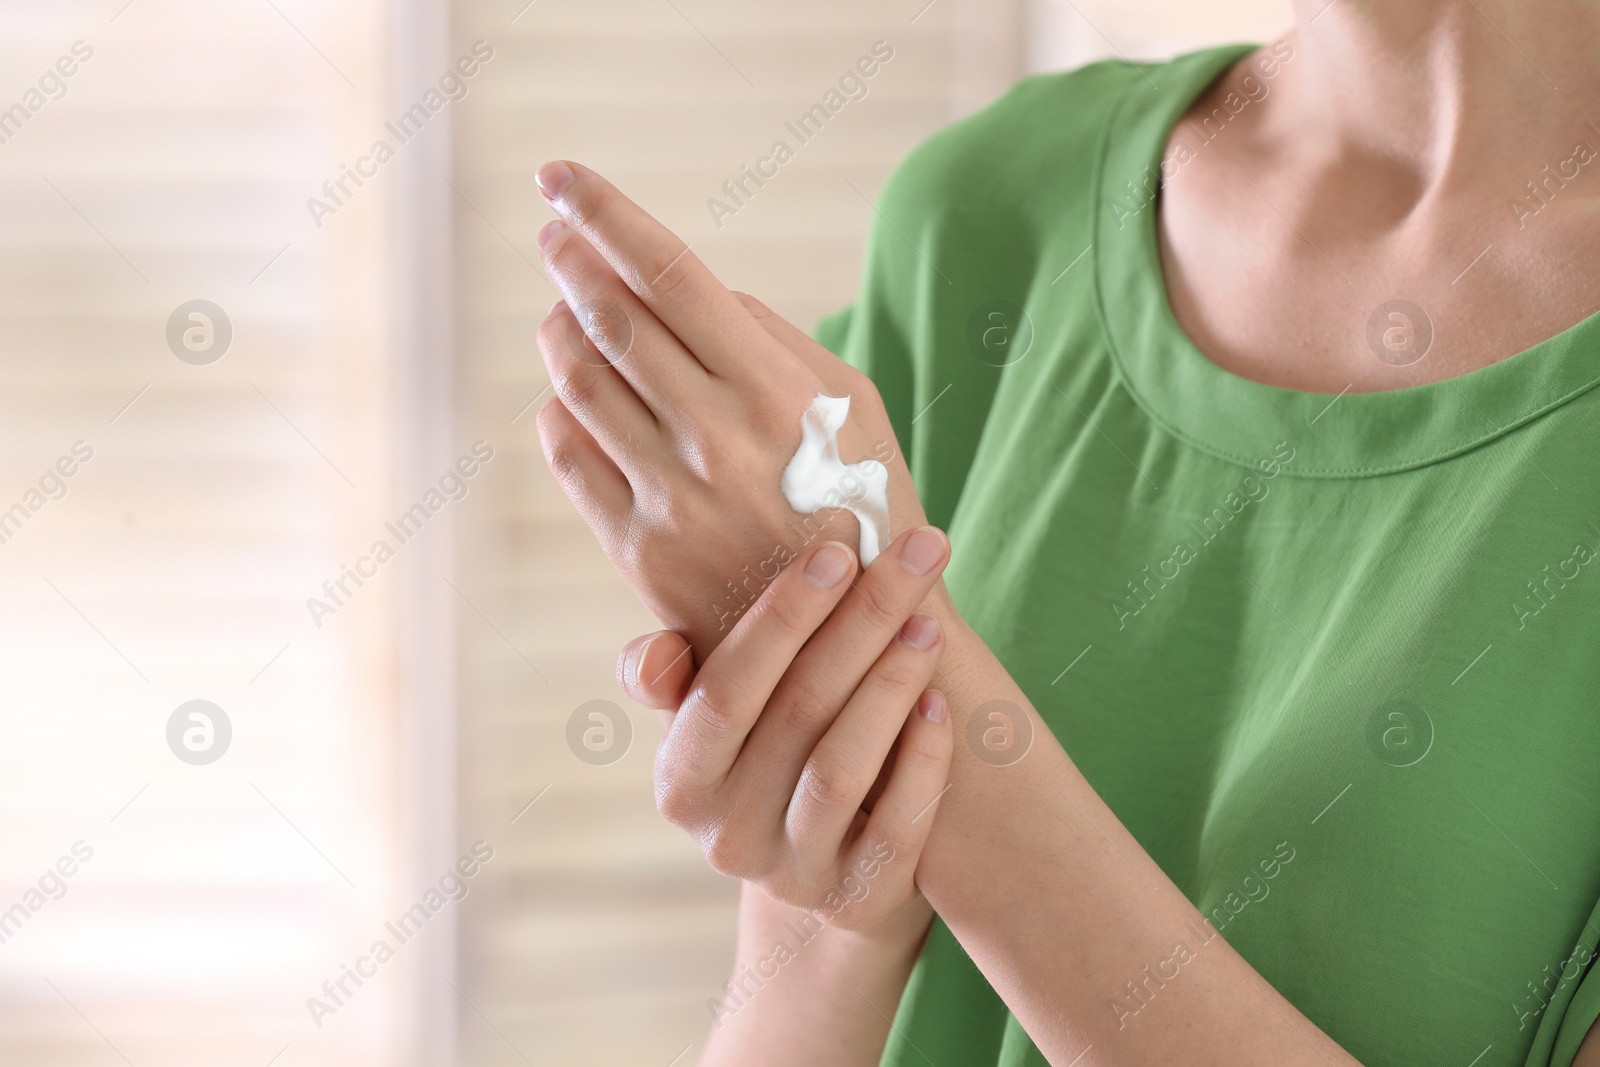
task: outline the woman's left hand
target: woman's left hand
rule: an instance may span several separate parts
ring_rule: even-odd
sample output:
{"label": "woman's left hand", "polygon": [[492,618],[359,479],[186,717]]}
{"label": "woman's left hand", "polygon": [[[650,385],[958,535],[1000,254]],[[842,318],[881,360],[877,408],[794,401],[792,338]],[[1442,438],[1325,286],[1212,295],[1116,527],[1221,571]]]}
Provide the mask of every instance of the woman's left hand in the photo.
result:
{"label": "woman's left hand", "polygon": [[755,300],[725,289],[683,242],[598,175],[576,164],[557,162],[541,167],[538,187],[561,216],[539,234],[544,265],[564,295],[539,329],[539,344],[557,396],[539,412],[539,428],[548,463],[619,571],[664,625],[687,636],[702,662],[780,569],[809,545],[827,539],[856,543],[856,519],[841,509],[804,518],[788,506],[778,482],[798,443],[802,415],[818,393],[852,398],[848,419],[838,438],[843,462],[877,459],[888,467],[891,533],[923,524],[925,518],[880,398],[869,380]]}

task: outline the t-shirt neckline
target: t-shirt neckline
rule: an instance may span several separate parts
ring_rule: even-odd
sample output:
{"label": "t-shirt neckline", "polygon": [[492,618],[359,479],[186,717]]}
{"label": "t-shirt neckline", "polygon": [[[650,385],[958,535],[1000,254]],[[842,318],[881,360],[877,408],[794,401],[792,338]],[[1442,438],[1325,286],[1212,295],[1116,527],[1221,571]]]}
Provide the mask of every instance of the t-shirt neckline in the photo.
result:
{"label": "t-shirt neckline", "polygon": [[1194,100],[1253,47],[1244,44],[1197,53],[1145,71],[1130,81],[1106,122],[1092,203],[1097,306],[1118,368],[1133,397],[1150,416],[1180,439],[1219,457],[1249,465],[1271,458],[1281,441],[1295,448],[1295,459],[1283,471],[1294,476],[1333,478],[1390,474],[1446,460],[1500,437],[1600,384],[1600,314],[1593,315],[1557,335],[1491,365],[1441,381],[1390,391],[1329,395],[1271,386],[1227,371],[1201,352],[1179,325],[1169,303],[1160,260],[1152,176],[1157,175],[1172,129]]}

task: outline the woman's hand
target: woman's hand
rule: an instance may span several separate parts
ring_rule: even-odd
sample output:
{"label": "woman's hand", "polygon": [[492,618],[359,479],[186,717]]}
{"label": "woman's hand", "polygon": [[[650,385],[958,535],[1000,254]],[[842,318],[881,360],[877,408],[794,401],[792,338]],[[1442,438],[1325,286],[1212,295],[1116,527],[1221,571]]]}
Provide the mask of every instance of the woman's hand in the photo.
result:
{"label": "woman's hand", "polygon": [[[713,864],[838,927],[877,928],[922,892],[1049,1062],[1150,1062],[1355,1063],[1218,936],[1195,937],[1205,920],[1080,774],[1000,659],[954,613],[931,568],[907,601],[868,592],[874,576],[913,558],[919,530],[892,546],[833,620],[823,623],[845,592],[854,557],[841,546],[809,544],[719,644],[728,618],[702,597],[744,573],[758,591],[769,576],[753,569],[797,532],[777,480],[797,442],[799,417],[817,390],[851,394],[857,405],[841,442],[844,460],[858,461],[888,422],[864,381],[773,318],[759,319],[660,226],[590,172],[555,164],[541,172],[541,186],[569,224],[540,234],[547,263],[602,353],[569,341],[578,321],[560,306],[540,336],[560,400],[540,417],[547,455],[618,567],[669,627],[683,631],[704,661],[657,757],[657,803],[668,818],[694,833]],[[1180,983],[1168,983],[1150,1025],[1124,1026],[1108,1000],[1188,937],[1206,947]],[[1035,740],[1016,761],[995,765],[974,748],[951,763],[951,735],[1002,713]],[[890,465],[895,529],[923,521],[898,452]],[[908,622],[899,641],[893,632],[925,596],[940,635],[912,661],[906,653],[925,623]],[[938,697],[918,696],[934,672],[929,655],[946,644]],[[889,779],[867,813],[868,792],[886,762]],[[823,563],[837,551],[844,564],[829,581]]]}
{"label": "woman's hand", "polygon": [[938,625],[930,616],[914,613],[948,561],[948,543],[938,530],[922,526],[895,540],[852,588],[856,559],[847,547],[831,541],[806,551],[776,579],[689,682],[683,639],[666,632],[630,644],[619,661],[619,675],[628,691],[657,707],[687,688],[656,759],[656,795],[663,815],[696,837],[714,869],[754,884],[778,901],[806,909],[821,923],[854,931],[907,927],[919,941],[931,914],[917,892],[914,874],[951,766],[951,735],[943,696],[927,688],[944,645]]}
{"label": "woman's hand", "polygon": [[539,170],[539,189],[562,217],[540,233],[543,262],[564,295],[539,329],[539,343],[556,395],[538,416],[547,462],[621,574],[663,623],[686,637],[702,662],[782,568],[814,544],[830,538],[856,544],[856,519],[840,509],[805,517],[790,508],[779,487],[781,473],[799,444],[802,415],[818,393],[852,398],[848,420],[838,437],[843,462],[877,459],[888,467],[892,533],[924,523],[925,518],[878,394],[868,379],[757,302],[723,287],[684,243],[587,167],[558,161]]}

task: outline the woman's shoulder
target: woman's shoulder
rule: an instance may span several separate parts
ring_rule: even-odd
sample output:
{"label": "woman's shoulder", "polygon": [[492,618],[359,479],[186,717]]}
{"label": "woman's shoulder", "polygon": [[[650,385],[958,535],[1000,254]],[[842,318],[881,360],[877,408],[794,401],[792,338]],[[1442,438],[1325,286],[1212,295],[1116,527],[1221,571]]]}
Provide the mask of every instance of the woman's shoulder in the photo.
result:
{"label": "woman's shoulder", "polygon": [[900,163],[884,190],[884,201],[912,215],[945,208],[972,210],[1015,201],[1037,191],[1090,177],[1109,123],[1130,92],[1152,105],[1170,91],[1187,92],[1194,71],[1214,69],[1219,53],[1242,53],[1248,46],[1235,45],[1193,53],[1160,62],[1098,61],[1072,70],[1024,77],[993,102],[929,136]]}
{"label": "woman's shoulder", "polygon": [[919,144],[897,167],[885,189],[885,199],[907,208],[992,202],[998,189],[1059,177],[1063,168],[1089,165],[1107,115],[1130,85],[1137,80],[1142,66],[1121,61],[1103,61],[1068,71],[1025,77],[983,108],[935,132]]}

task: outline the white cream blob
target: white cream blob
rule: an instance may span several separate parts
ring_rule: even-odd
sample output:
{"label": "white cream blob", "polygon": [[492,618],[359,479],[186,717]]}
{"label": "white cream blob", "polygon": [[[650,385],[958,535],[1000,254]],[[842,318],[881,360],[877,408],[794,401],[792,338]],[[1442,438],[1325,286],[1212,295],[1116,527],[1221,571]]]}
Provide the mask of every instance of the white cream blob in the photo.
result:
{"label": "white cream blob", "polygon": [[870,565],[889,538],[888,471],[883,464],[873,459],[847,465],[840,460],[837,435],[848,417],[850,397],[835,398],[818,393],[802,417],[800,446],[783,471],[780,484],[785,499],[794,510],[805,515],[840,506],[848,510],[858,519],[861,531],[858,553],[862,566]]}

